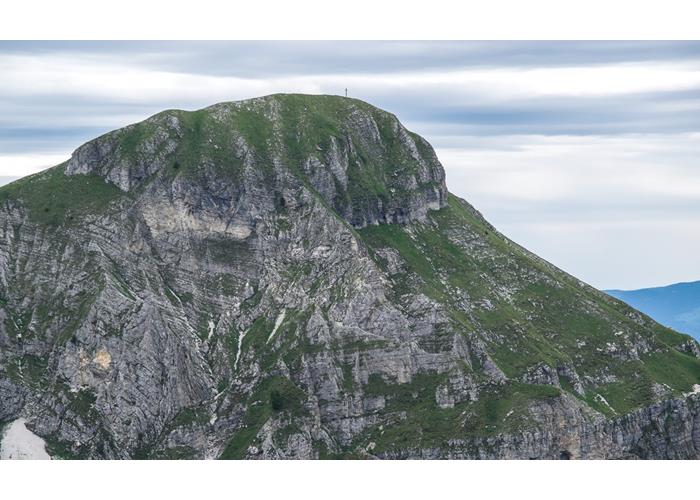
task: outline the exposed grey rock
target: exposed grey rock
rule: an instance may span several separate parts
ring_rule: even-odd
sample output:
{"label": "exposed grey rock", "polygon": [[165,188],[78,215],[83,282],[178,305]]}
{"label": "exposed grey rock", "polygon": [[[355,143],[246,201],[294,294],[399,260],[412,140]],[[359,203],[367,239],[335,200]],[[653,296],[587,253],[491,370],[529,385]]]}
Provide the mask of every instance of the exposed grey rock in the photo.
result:
{"label": "exposed grey rock", "polygon": [[[666,380],[652,369],[660,361],[695,363],[697,344],[658,325],[562,272],[501,236],[470,205],[448,194],[443,169],[428,143],[405,129],[394,116],[357,101],[330,97],[273,96],[236,103],[224,103],[193,113],[170,111],[87,143],[66,164],[28,180],[32,192],[10,186],[0,191],[0,422],[26,417],[31,430],[48,441],[50,453],[74,458],[312,458],[341,456],[400,458],[697,458],[699,447],[698,398],[686,383]],[[609,390],[627,386],[640,401],[612,400]],[[47,200],[33,198],[35,192],[50,192]]]}

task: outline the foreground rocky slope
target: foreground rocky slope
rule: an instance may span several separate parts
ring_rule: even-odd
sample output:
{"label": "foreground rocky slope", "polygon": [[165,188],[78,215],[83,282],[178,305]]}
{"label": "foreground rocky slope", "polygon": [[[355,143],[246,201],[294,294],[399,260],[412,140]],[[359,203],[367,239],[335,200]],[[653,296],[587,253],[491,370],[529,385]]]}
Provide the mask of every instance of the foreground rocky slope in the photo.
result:
{"label": "foreground rocky slope", "polygon": [[47,440],[53,457],[130,458],[331,458],[336,457],[435,458],[698,458],[700,447],[700,351],[698,344],[551,266],[499,234],[468,203],[447,193],[443,170],[428,142],[407,131],[393,116],[358,100],[326,96],[276,95],[247,101],[219,104],[197,112],[169,111],[99,138],[79,148],[68,162],[0,189],[0,423],[24,417],[29,428]]}

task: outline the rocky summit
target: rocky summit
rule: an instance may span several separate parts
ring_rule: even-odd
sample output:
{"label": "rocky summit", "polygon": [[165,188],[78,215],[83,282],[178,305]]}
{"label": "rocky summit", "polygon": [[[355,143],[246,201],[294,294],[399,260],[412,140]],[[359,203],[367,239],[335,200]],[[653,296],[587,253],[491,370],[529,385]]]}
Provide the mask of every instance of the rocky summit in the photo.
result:
{"label": "rocky summit", "polygon": [[610,458],[699,458],[700,452],[700,349],[697,343],[554,267],[501,235],[467,202],[447,192],[444,170],[428,142],[404,128],[395,116],[358,100],[331,96],[275,95],[193,111],[170,110],[100,137],[78,148],[68,162],[0,188],[0,423],[19,422],[44,441],[52,458],[391,458],[575,459]]}

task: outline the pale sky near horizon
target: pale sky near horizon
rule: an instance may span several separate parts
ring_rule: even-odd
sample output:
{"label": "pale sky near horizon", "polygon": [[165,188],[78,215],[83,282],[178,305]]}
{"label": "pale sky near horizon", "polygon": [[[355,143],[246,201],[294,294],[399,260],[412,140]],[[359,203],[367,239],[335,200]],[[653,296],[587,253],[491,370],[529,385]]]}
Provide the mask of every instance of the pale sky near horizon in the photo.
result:
{"label": "pale sky near horizon", "polygon": [[61,162],[80,144],[105,132],[145,118],[166,108],[196,109],[221,101],[242,99],[278,92],[342,94],[347,86],[350,94],[396,114],[407,127],[432,142],[447,173],[448,189],[472,203],[503,233],[561,268],[599,288],[639,288],[700,279],[700,42],[683,42],[0,42],[0,185]]}

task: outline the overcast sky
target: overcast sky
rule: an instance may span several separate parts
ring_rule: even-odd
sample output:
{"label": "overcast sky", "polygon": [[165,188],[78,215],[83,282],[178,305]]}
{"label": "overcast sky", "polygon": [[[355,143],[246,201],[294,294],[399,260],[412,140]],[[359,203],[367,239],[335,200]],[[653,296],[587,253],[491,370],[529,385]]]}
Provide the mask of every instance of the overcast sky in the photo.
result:
{"label": "overcast sky", "polygon": [[502,42],[429,43],[423,42],[231,42],[125,42],[0,42],[0,184],[64,161],[78,145],[102,133],[142,119],[166,108],[196,109],[224,100],[237,100],[277,92],[348,93],[397,114],[407,127],[431,141],[446,170],[449,189],[474,204],[503,233],[569,272],[599,288],[634,288],[700,279],[700,43],[680,42]]}

